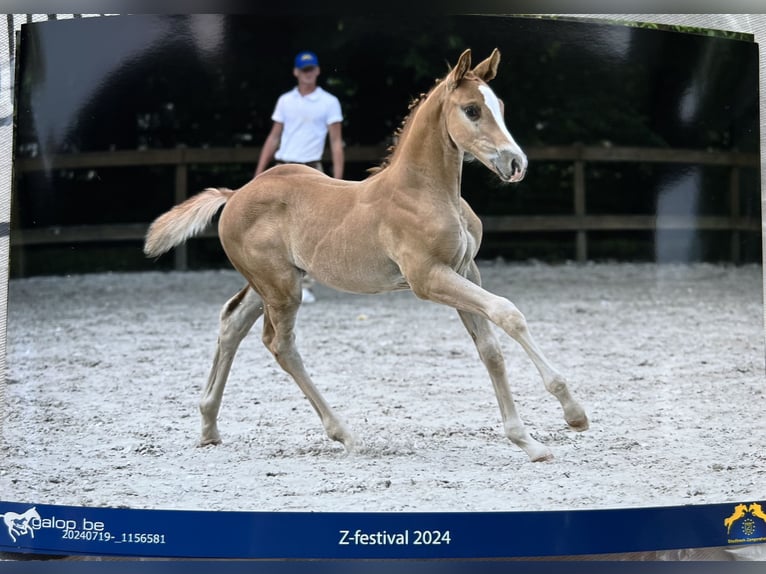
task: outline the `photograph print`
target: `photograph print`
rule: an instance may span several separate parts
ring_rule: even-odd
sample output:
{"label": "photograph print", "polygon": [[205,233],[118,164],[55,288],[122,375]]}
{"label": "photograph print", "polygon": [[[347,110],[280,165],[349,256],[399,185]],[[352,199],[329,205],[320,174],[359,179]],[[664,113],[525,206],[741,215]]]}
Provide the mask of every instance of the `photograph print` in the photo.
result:
{"label": "photograph print", "polygon": [[[29,503],[139,509],[347,512],[455,512],[577,510],[730,503],[763,500],[766,482],[763,299],[759,162],[758,47],[747,34],[610,22],[488,16],[368,17],[323,14],[319,16],[169,15],[113,16],[25,24],[19,36],[10,267],[0,487],[4,499]],[[287,93],[307,103],[300,89],[308,76],[335,107],[319,130],[321,157],[289,157],[276,146],[256,171],[277,125],[283,147],[290,136],[280,100]]]}

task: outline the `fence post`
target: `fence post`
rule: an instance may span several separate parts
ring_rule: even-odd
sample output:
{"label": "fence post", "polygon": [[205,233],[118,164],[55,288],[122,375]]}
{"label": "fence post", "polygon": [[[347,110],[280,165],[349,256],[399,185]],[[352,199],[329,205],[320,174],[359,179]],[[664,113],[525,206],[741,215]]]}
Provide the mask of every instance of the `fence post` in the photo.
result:
{"label": "fence post", "polygon": [[740,200],[740,169],[735,165],[731,167],[729,182],[729,201],[730,223],[731,228],[730,249],[731,261],[735,264],[741,263],[741,234],[739,228],[739,219],[741,211]]}
{"label": "fence post", "polygon": [[[184,201],[186,198],[188,183],[188,168],[186,162],[185,154],[180,159],[175,168],[175,181],[174,204],[176,205]],[[175,248],[174,257],[174,265],[176,270],[188,270],[188,250],[185,242]]]}
{"label": "fence post", "polygon": [[[577,159],[574,163],[574,213],[578,220],[578,227],[576,233],[576,258],[577,262],[582,263],[586,262],[588,257],[587,236],[587,231],[582,227],[586,210],[585,171],[585,162],[583,159]],[[578,156],[581,158],[581,150],[578,150]]]}
{"label": "fence post", "polygon": [[15,56],[15,31],[14,14],[7,14],[7,26],[9,49],[9,61],[13,63]]}

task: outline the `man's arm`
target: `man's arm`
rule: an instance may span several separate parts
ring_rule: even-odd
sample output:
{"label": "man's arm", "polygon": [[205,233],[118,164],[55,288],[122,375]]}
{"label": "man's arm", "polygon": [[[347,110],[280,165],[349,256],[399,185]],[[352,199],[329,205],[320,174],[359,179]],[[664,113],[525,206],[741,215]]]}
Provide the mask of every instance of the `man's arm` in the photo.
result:
{"label": "man's arm", "polygon": [[333,167],[333,177],[339,179],[343,179],[344,165],[344,146],[342,136],[342,125],[340,121],[329,125],[328,127]]}
{"label": "man's arm", "polygon": [[283,124],[279,122],[274,122],[272,127],[263,145],[254,175],[257,176],[264,171],[272,160],[279,146],[283,129]]}

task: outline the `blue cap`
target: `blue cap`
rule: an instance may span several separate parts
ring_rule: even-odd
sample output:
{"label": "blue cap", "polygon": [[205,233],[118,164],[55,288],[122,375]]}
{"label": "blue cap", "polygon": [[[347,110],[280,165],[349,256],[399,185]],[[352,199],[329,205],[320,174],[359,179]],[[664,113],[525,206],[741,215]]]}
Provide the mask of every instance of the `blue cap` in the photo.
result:
{"label": "blue cap", "polygon": [[318,58],[313,52],[305,51],[298,54],[295,59],[295,68],[301,69],[312,66],[319,66]]}

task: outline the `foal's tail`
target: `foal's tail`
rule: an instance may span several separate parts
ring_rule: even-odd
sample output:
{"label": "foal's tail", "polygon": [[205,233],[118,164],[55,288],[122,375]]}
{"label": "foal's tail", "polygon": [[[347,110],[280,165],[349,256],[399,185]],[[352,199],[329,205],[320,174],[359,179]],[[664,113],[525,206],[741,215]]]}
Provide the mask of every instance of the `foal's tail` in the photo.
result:
{"label": "foal's tail", "polygon": [[202,192],[177,205],[156,219],[149,228],[146,237],[144,248],[144,253],[150,257],[156,257],[203,231],[213,218],[220,207],[225,204],[235,191],[224,188],[207,188]]}

